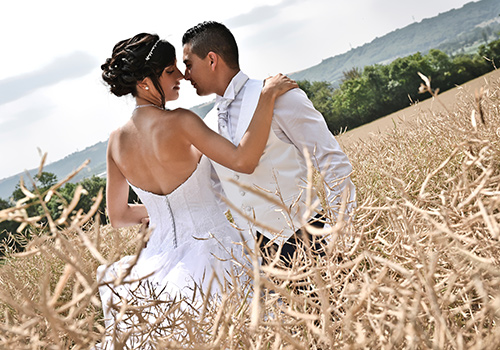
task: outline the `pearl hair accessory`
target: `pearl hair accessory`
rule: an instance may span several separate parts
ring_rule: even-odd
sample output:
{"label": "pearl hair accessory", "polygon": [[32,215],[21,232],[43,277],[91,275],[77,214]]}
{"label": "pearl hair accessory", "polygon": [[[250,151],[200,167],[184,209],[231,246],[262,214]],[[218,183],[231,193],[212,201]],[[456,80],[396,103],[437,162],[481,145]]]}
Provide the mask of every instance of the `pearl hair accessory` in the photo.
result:
{"label": "pearl hair accessory", "polygon": [[145,61],[149,61],[157,45],[161,40],[160,38],[159,40],[157,40],[155,44],[153,46],[148,55],[146,56]]}

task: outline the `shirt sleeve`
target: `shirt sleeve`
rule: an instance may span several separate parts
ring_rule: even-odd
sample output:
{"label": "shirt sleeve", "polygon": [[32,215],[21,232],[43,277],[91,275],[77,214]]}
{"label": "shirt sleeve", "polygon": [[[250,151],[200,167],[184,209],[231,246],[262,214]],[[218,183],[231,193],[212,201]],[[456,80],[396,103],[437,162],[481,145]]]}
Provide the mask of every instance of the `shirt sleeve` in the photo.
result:
{"label": "shirt sleeve", "polygon": [[340,194],[347,186],[350,192],[349,197],[351,202],[354,201],[354,194],[355,190],[350,178],[352,166],[347,156],[342,150],[338,142],[328,128],[324,117],[316,110],[303,90],[296,88],[279,97],[276,101],[272,128],[278,138],[284,142],[293,144],[301,155],[305,157],[304,148],[307,149],[314,165],[323,173],[325,181],[331,191],[328,196],[331,203],[340,201]]}

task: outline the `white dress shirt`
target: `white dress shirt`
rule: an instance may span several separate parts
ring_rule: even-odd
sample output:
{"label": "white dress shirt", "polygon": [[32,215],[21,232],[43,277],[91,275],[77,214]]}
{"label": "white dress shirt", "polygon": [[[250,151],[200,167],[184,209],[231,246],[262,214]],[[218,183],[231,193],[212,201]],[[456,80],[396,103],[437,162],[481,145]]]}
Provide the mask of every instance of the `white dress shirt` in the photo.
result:
{"label": "white dress shirt", "polygon": [[[337,202],[341,199],[339,193],[347,186],[350,191],[350,201],[355,202],[355,189],[349,177],[352,167],[345,153],[341,150],[340,146],[328,128],[325,119],[314,107],[312,103],[301,89],[296,88],[287,92],[276,99],[271,129],[281,141],[295,146],[301,155],[305,158],[304,149],[305,147],[313,159],[313,163],[324,175],[324,179],[328,185],[337,185],[329,195],[330,203]],[[230,135],[232,139],[238,123],[238,119],[245,90],[245,84],[249,77],[240,70],[234,77],[226,89],[224,97],[234,99],[228,108],[228,119]],[[235,89],[243,85],[238,94],[234,96]],[[347,178],[341,184],[337,184],[341,178]]]}

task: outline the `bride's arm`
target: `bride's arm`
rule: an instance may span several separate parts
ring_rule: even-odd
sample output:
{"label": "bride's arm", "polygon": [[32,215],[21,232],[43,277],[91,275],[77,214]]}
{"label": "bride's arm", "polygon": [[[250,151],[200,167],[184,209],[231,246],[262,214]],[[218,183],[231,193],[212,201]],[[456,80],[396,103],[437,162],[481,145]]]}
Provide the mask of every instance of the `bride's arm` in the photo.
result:
{"label": "bride's arm", "polygon": [[113,134],[111,134],[108,144],[107,155],[107,171],[106,194],[107,213],[112,227],[116,228],[135,225],[143,223],[144,219],[148,217],[147,211],[144,205],[140,204],[129,204],[128,202],[129,186],[125,178],[116,164],[112,155],[112,150]]}
{"label": "bride's arm", "polygon": [[267,143],[271,126],[274,105],[276,98],[291,89],[299,87],[294,81],[283,75],[280,74],[267,80],[261,92],[260,98],[251,122],[247,130],[241,140],[238,146],[236,146],[226,139],[210,129],[205,124],[200,118],[193,114],[188,118],[183,119],[184,131],[190,142],[201,152],[214,161],[226,167],[239,172],[246,173],[252,173],[258,164]]}

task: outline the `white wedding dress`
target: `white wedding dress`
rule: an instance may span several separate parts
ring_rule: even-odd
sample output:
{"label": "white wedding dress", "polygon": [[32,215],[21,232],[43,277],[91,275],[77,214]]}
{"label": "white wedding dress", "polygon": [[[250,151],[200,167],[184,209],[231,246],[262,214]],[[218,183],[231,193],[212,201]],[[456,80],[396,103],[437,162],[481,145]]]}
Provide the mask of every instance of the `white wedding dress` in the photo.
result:
{"label": "white wedding dress", "polygon": [[[194,284],[205,289],[214,272],[222,282],[226,274],[237,265],[231,260],[231,249],[236,256],[241,255],[241,246],[233,243],[240,240],[237,231],[230,225],[218,203],[211,184],[210,174],[211,170],[210,161],[203,155],[197,168],[187,180],[171,193],[167,195],[159,195],[131,186],[147,209],[150,220],[150,227],[154,230],[127,280],[132,281],[151,275],[140,283],[148,286],[141,292],[137,291],[137,282],[113,286],[116,276],[130,264],[132,257],[127,256],[110,266],[99,266],[97,276],[99,282],[109,282],[99,288],[106,326],[109,330],[116,322],[116,312],[110,307],[111,303],[119,304],[120,299],[133,300],[135,294],[151,293],[150,298],[165,300],[182,297],[192,298]],[[147,300],[148,296],[141,295]],[[218,292],[213,290],[208,293]]]}

